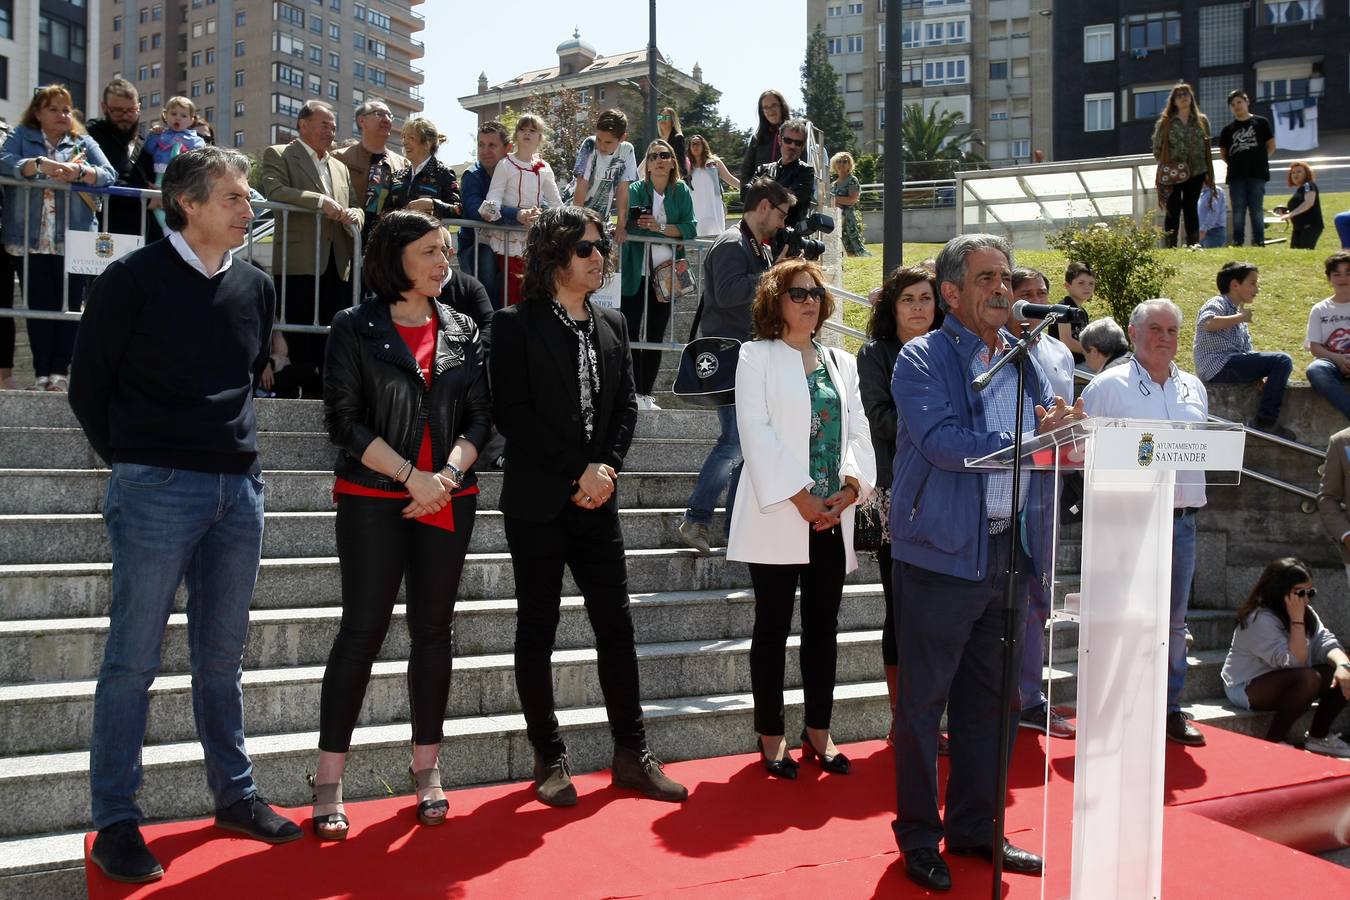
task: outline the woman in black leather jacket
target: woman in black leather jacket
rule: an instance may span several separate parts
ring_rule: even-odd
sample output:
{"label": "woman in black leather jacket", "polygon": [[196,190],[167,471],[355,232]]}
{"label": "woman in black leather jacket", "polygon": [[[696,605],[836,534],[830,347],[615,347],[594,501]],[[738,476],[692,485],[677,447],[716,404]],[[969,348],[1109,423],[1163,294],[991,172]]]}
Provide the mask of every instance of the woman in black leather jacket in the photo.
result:
{"label": "woman in black leather jacket", "polygon": [[858,373],[861,396],[870,427],[877,468],[877,487],[872,501],[880,505],[884,544],[877,553],[886,605],[883,633],[883,660],[894,720],[898,650],[895,631],[891,550],[889,538],[889,504],[897,429],[897,411],[891,392],[892,373],[903,343],[939,327],[943,317],[936,301],[936,281],[929,269],[917,267],[898,267],[885,281],[874,304],[868,327],[869,341],[858,352]]}
{"label": "woman in black leather jacket", "polygon": [[394,175],[390,195],[386,209],[406,209],[429,213],[441,219],[458,218],[462,214],[460,189],[454,170],[437,159],[436,151],[446,139],[426,117],[417,117],[407,121],[401,131],[404,151],[410,164]]}
{"label": "woman in black leather jacket", "polygon": [[449,267],[439,222],[425,213],[398,211],[387,213],[375,227],[363,258],[366,283],[376,298],[337,314],[331,327],[325,364],[324,423],[338,451],[335,468],[336,532],[342,591],[343,618],[327,662],[320,703],[319,765],[315,777],[314,831],[321,839],[344,839],[349,826],[341,805],[341,777],[374,660],[384,640],[401,581],[406,578],[407,621],[412,643],[407,675],[413,735],[411,774],[417,795],[417,818],[426,826],[443,823],[448,807],[439,783],[437,759],[450,686],[452,617],[463,564],[472,532],[478,489],[472,467],[489,434],[491,404],[478,330],[469,318],[436,301]]}

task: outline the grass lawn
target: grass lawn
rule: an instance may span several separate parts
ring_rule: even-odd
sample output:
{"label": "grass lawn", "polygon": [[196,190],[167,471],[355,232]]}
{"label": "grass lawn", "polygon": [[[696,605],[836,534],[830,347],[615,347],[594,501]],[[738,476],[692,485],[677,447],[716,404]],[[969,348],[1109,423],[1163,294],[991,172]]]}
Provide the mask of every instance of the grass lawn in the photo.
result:
{"label": "grass lawn", "polygon": [[[1322,203],[1326,226],[1316,251],[1291,250],[1283,243],[1266,247],[1160,251],[1165,259],[1179,270],[1165,293],[1182,307],[1185,317],[1177,364],[1193,372],[1191,351],[1195,317],[1201,305],[1216,293],[1215,274],[1229,260],[1247,260],[1259,266],[1261,292],[1252,306],[1253,320],[1249,327],[1255,350],[1288,352],[1294,357],[1294,380],[1304,380],[1303,372],[1312,357],[1303,346],[1309,308],[1332,293],[1322,271],[1325,257],[1339,248],[1339,240],[1331,221],[1336,213],[1350,208],[1350,194],[1325,194]],[[883,280],[880,244],[871,244],[872,257],[846,259],[844,288],[864,297]],[[1062,275],[1068,260],[1056,250],[1016,252],[1016,264],[1041,269],[1050,279],[1052,300],[1062,296]],[[902,255],[907,264],[937,255],[941,244],[905,244]],[[851,303],[845,311],[848,323],[865,329],[866,309]],[[1108,314],[1104,303],[1093,303],[1088,306],[1093,319]],[[1284,226],[1267,229],[1267,238],[1285,235]],[[1273,205],[1278,194],[1273,181],[1267,200]]]}

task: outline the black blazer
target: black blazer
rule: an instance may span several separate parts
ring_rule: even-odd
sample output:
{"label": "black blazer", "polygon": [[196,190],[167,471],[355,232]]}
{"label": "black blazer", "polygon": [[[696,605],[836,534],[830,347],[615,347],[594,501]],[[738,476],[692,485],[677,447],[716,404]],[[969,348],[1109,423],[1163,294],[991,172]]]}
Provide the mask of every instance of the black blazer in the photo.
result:
{"label": "black blazer", "polygon": [[[588,446],[581,419],[575,337],[557,317],[546,300],[528,300],[497,312],[493,319],[494,351],[489,358],[494,414],[499,431],[507,438],[505,470],[500,505],[503,514],[535,522],[550,522],[563,512],[573,493],[574,484],[591,462],[603,462],[621,471],[634,433],[637,416],[636,395],[626,325],[619,311],[592,305],[596,323],[600,393],[595,403],[594,435]],[[617,511],[617,490],[602,509]]]}
{"label": "black blazer", "polygon": [[[359,462],[374,438],[380,437],[401,455],[416,462],[426,424],[430,424],[433,466],[442,469],[454,443],[461,435],[480,450],[489,440],[491,401],[478,332],[472,321],[439,302],[433,304],[440,324],[433,361],[433,380],[429,389],[411,352],[393,324],[388,304],[372,299],[335,315],[327,342],[324,376],[324,419],[332,442],[339,448],[334,473],[356,484],[383,490],[402,490],[402,486]],[[476,482],[471,468],[463,484],[464,488]]]}
{"label": "black blazer", "polygon": [[898,420],[897,410],[891,391],[892,376],[902,344],[897,337],[871,340],[862,346],[857,355],[860,392],[869,424],[876,461],[878,487],[891,488],[893,476],[892,472],[896,441]]}

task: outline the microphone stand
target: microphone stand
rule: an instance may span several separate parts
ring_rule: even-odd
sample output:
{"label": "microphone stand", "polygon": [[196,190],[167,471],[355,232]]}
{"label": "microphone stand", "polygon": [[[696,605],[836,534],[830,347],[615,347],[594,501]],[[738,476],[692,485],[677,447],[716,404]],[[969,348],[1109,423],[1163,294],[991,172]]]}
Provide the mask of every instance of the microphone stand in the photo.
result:
{"label": "microphone stand", "polygon": [[1012,514],[1009,529],[1011,549],[1005,583],[1003,655],[1003,663],[994,829],[992,844],[992,900],[1001,900],[1009,756],[1011,751],[1012,703],[1018,695],[1013,658],[1018,636],[1015,632],[1015,614],[1017,575],[1017,552],[1021,542],[1019,507],[1022,460],[1024,409],[1025,360],[1035,339],[1045,330],[1059,321],[1059,314],[1050,313],[1034,330],[1029,331],[1026,323],[1022,322],[1020,340],[987,371],[973,381],[971,387],[976,393],[984,390],[999,371],[1011,364],[1017,368],[1017,386],[1012,454]]}

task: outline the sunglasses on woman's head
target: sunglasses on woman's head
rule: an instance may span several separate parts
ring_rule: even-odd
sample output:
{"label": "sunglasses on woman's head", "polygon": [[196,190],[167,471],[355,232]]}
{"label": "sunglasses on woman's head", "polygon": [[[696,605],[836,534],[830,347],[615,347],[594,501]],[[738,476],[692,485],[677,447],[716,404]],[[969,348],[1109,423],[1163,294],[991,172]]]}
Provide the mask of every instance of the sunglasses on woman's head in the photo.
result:
{"label": "sunglasses on woman's head", "polygon": [[1305,598],[1311,601],[1311,600],[1315,599],[1317,592],[1316,588],[1310,588],[1306,589],[1297,589],[1292,592],[1296,597]]}
{"label": "sunglasses on woman's head", "polygon": [[658,115],[658,121],[671,121],[671,116],[667,115]]}
{"label": "sunglasses on woman's head", "polygon": [[602,256],[608,256],[611,250],[612,245],[610,240],[606,238],[593,241],[591,240],[583,240],[578,242],[575,246],[575,255],[582,259],[590,258],[593,250],[598,250]]}
{"label": "sunglasses on woman's head", "polygon": [[822,286],[816,286],[811,288],[793,287],[787,288],[785,292],[792,302],[800,304],[805,302],[809,297],[819,303],[823,303],[828,295],[827,289]]}
{"label": "sunglasses on woman's head", "polygon": [[654,151],[647,155],[647,160],[663,160],[667,161],[673,159],[673,154],[666,151]]}

